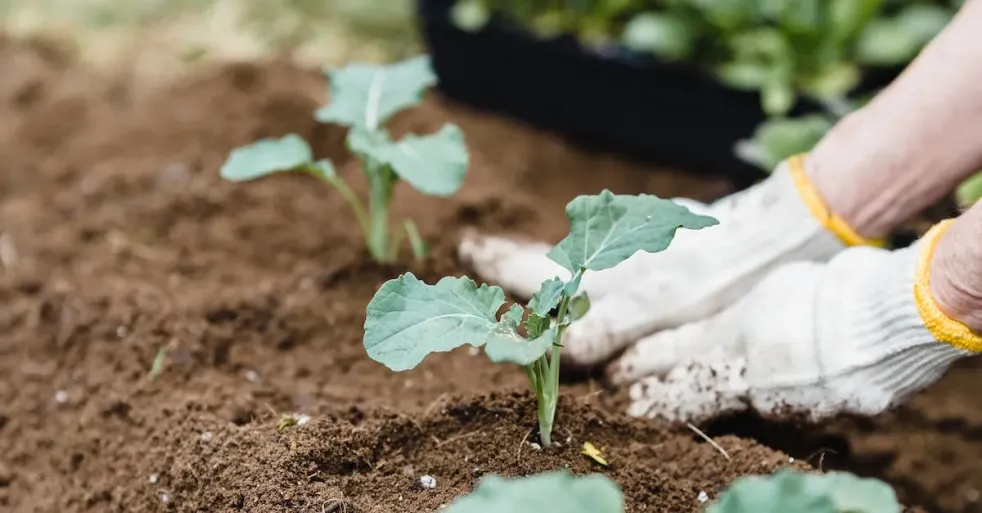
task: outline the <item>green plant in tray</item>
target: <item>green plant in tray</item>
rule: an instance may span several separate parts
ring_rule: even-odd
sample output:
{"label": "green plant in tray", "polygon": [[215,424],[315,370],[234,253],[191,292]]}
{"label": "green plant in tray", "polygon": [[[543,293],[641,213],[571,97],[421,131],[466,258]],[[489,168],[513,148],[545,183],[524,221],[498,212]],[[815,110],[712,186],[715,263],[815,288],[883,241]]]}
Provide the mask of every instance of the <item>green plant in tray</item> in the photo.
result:
{"label": "green plant in tray", "polygon": [[437,81],[428,56],[419,56],[390,65],[352,64],[344,68],[327,70],[330,86],[330,102],[316,111],[315,118],[321,122],[348,126],[347,147],[360,159],[369,187],[367,206],[338,175],[332,162],[326,159],[316,160],[308,143],[297,134],[260,140],[250,145],[233,150],[221,169],[221,177],[233,181],[253,180],[275,173],[289,171],[309,174],[335,187],[349,204],[362,231],[371,257],[378,262],[392,262],[396,257],[404,238],[408,240],[416,257],[421,258],[427,250],[413,221],[405,218],[397,231],[390,234],[389,207],[397,182],[403,180],[423,194],[441,197],[452,196],[462,184],[469,164],[469,157],[461,130],[449,122],[435,133],[424,135],[409,134],[396,141],[383,126],[392,116],[421,102],[425,90]]}

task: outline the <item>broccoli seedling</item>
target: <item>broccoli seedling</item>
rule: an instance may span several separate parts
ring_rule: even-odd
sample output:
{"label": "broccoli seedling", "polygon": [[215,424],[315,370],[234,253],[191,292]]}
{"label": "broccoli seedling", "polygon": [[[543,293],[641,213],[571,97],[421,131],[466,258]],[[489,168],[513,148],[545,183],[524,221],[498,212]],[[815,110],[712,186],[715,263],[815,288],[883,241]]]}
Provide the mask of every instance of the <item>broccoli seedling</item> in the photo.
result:
{"label": "broccoli seedling", "polygon": [[[844,472],[815,473],[790,470],[782,470],[772,475],[750,476],[737,479],[713,502],[705,509],[705,513],[899,513],[902,509],[892,488],[880,480],[860,477]],[[446,509],[446,513],[487,513],[505,511],[512,513],[535,513],[541,511],[561,511],[571,513],[622,513],[626,510],[623,493],[618,485],[602,474],[576,476],[562,470],[511,479],[492,474],[483,478],[472,492],[456,500]]]}
{"label": "broccoli seedling", "polygon": [[560,470],[526,477],[507,478],[496,475],[490,475],[483,478],[472,492],[459,498],[449,505],[444,513],[494,513],[498,512],[525,513],[548,511],[561,511],[565,513],[623,513],[625,509],[623,494],[619,486],[605,476],[598,474],[576,476],[564,470]]}
{"label": "broccoli seedling", "polygon": [[902,509],[892,488],[884,482],[869,478],[862,478],[846,472],[808,473],[789,470],[782,470],[772,475],[744,477],[736,480],[721,495],[718,500],[707,508],[706,513],[782,513],[790,511],[805,513],[900,513]]}
{"label": "broccoli seedling", "polygon": [[426,246],[412,220],[405,219],[398,231],[390,235],[389,207],[396,183],[401,179],[423,194],[441,197],[452,196],[461,186],[469,164],[469,157],[461,130],[455,125],[448,123],[435,133],[427,135],[410,134],[397,141],[393,140],[383,124],[394,115],[421,102],[425,90],[437,82],[428,56],[420,56],[389,65],[355,63],[343,68],[326,70],[330,84],[330,103],[316,110],[315,117],[319,122],[339,124],[349,128],[346,141],[348,149],[360,158],[369,186],[368,208],[337,174],[331,160],[315,160],[309,144],[297,134],[288,134],[279,138],[267,138],[232,151],[220,171],[222,178],[232,181],[247,181],[286,171],[307,173],[335,187],[351,207],[364,236],[370,256],[377,262],[386,263],[394,261],[405,236],[417,260],[425,255]]}
{"label": "broccoli seedling", "polygon": [[[540,439],[545,446],[549,445],[558,400],[561,344],[564,332],[571,323],[588,312],[589,304],[585,294],[578,294],[584,272],[610,269],[639,251],[654,253],[668,248],[678,228],[699,229],[718,224],[714,218],[695,214],[679,204],[650,195],[616,195],[606,189],[598,195],[577,197],[566,206],[566,214],[570,222],[570,234],[548,252],[548,257],[570,272],[566,278],[555,277],[544,282],[525,307],[515,304],[499,319],[497,313],[505,303],[503,290],[498,286],[480,285],[468,277],[445,277],[430,286],[408,272],[384,283],[367,306],[364,345],[369,356],[394,371],[413,369],[430,353],[449,351],[465,344],[481,347],[494,363],[511,362],[524,367],[537,398]],[[519,325],[524,325],[527,336],[519,332]],[[554,320],[550,313],[558,311]]]}

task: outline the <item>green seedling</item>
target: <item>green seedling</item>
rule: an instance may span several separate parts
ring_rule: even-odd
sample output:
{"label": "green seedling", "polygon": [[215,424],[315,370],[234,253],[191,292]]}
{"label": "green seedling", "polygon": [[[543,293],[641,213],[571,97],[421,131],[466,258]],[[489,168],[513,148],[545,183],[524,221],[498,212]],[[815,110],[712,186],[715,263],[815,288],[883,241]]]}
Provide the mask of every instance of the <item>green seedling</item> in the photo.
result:
{"label": "green seedling", "polygon": [[543,446],[550,445],[559,389],[561,342],[568,326],[588,311],[589,301],[585,294],[578,294],[583,275],[587,270],[597,271],[613,267],[640,251],[655,253],[668,248],[678,228],[697,230],[717,224],[714,218],[695,214],[677,203],[650,195],[617,195],[605,190],[598,195],[577,197],[566,206],[566,214],[570,222],[570,234],[548,252],[547,256],[570,272],[566,279],[555,277],[544,282],[525,307],[515,303],[499,318],[498,313],[505,304],[504,293],[500,287],[477,283],[468,277],[444,277],[434,285],[426,284],[409,272],[384,283],[367,306],[364,345],[369,356],[394,371],[412,370],[430,353],[450,351],[465,344],[482,348],[494,363],[510,362],[524,367],[537,398],[539,433]]}
{"label": "green seedling", "polygon": [[[772,475],[744,477],[736,480],[705,511],[711,513],[899,513],[903,510],[892,488],[880,480],[861,478],[845,472],[812,473],[789,470],[782,470]],[[512,513],[536,513],[542,511],[559,511],[571,513],[624,513],[625,503],[621,489],[612,481],[600,474],[574,476],[566,471],[556,471],[524,477],[508,479],[493,475],[483,478],[473,492],[458,499],[447,508],[447,513],[486,513],[504,511]]]}
{"label": "green seedling", "polygon": [[483,478],[473,492],[458,499],[446,509],[445,513],[536,513],[550,511],[569,513],[623,513],[625,509],[623,495],[619,487],[607,477],[599,474],[575,476],[563,470],[520,478],[507,479],[493,474]]}
{"label": "green seedling", "polygon": [[330,86],[330,103],[316,111],[315,117],[319,122],[339,124],[348,127],[347,148],[360,158],[369,189],[367,207],[337,173],[331,161],[326,159],[316,160],[308,143],[296,133],[277,138],[267,138],[232,151],[221,169],[221,177],[231,181],[247,181],[286,171],[306,173],[334,186],[351,207],[365,238],[369,254],[376,262],[387,263],[395,260],[404,238],[408,240],[415,257],[419,259],[425,255],[426,246],[412,220],[405,219],[396,233],[390,234],[389,206],[397,183],[401,179],[423,194],[440,197],[452,196],[462,185],[469,163],[469,157],[461,130],[453,124],[446,124],[436,133],[425,135],[410,134],[395,142],[384,126],[385,122],[398,113],[421,102],[426,89],[437,82],[428,56],[420,56],[390,65],[352,64],[344,68],[327,70]]}
{"label": "green seedling", "polygon": [[753,476],[737,479],[705,513],[783,513],[793,511],[797,513],[900,513],[902,509],[892,488],[879,480],[862,478],[846,472],[833,472],[822,474],[783,470],[769,476]]}

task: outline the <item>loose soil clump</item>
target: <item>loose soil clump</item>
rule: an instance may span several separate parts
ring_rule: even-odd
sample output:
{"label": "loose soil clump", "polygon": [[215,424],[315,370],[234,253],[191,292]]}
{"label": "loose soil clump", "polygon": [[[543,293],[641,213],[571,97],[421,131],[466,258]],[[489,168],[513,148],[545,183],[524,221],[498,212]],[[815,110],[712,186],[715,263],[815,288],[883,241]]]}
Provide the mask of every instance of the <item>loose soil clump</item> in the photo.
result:
{"label": "loose soil clump", "polygon": [[[322,76],[283,65],[230,66],[203,77],[147,94],[125,82],[94,81],[48,48],[0,42],[0,286],[0,509],[16,512],[73,511],[429,511],[470,490],[482,474],[518,475],[560,468],[605,472],[624,488],[630,511],[700,511],[699,491],[711,497],[736,477],[791,466],[838,466],[889,480],[905,502],[941,512],[978,511],[982,485],[982,396],[974,392],[980,374],[978,360],[964,363],[909,406],[875,419],[842,419],[821,427],[775,426],[744,419],[722,420],[707,428],[731,459],[684,427],[622,417],[623,398],[588,379],[566,385],[559,411],[559,449],[537,450],[531,444],[535,415],[520,369],[492,364],[465,349],[431,357],[412,372],[394,374],[366,357],[361,342],[365,306],[380,283],[409,268],[427,280],[467,273],[454,251],[461,231],[472,227],[556,241],[568,230],[562,207],[574,196],[603,189],[710,200],[733,190],[725,182],[646,167],[578,149],[563,139],[429,97],[424,106],[394,120],[394,132],[433,131],[449,119],[461,125],[472,153],[472,168],[462,192],[450,199],[424,198],[405,186],[397,191],[393,215],[411,215],[435,249],[425,262],[382,267],[367,261],[361,235],[342,198],[308,176],[281,175],[247,185],[221,182],[217,172],[229,150],[258,138],[296,132],[312,142],[318,157],[331,157],[359,194],[364,191],[357,163],[345,154],[341,129],[317,124],[311,114],[326,94]],[[578,452],[585,440],[602,448],[612,465],[605,469]],[[416,485],[423,474],[437,478],[434,490]]]}

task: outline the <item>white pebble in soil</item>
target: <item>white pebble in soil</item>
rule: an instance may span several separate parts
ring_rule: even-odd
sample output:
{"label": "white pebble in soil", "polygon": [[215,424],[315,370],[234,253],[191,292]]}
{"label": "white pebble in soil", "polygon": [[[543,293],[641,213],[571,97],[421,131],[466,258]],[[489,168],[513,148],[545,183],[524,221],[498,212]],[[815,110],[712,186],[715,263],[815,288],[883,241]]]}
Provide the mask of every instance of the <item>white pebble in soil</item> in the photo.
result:
{"label": "white pebble in soil", "polygon": [[252,370],[247,370],[244,374],[246,380],[252,383],[258,382],[259,378],[259,374]]}
{"label": "white pebble in soil", "polygon": [[419,480],[421,486],[426,489],[434,489],[437,484],[436,480],[433,476],[427,475],[422,475]]}
{"label": "white pebble in soil", "polygon": [[152,484],[157,484],[159,478],[157,474],[150,474],[149,477],[149,482]]}
{"label": "white pebble in soil", "polygon": [[170,501],[170,497],[169,494],[165,493],[162,493],[160,497],[162,502],[164,503],[168,503]]}
{"label": "white pebble in soil", "polygon": [[309,423],[311,419],[308,415],[302,414],[294,414],[294,418],[296,422],[297,426],[303,426]]}
{"label": "white pebble in soil", "polygon": [[58,390],[55,394],[55,401],[60,404],[65,404],[68,400],[68,393],[64,390]]}
{"label": "white pebble in soil", "polygon": [[965,492],[965,496],[968,501],[973,503],[979,501],[981,495],[979,490],[975,489],[970,489]]}
{"label": "white pebble in soil", "polygon": [[214,435],[212,432],[208,431],[201,433],[201,440],[206,443],[211,441],[213,439]]}
{"label": "white pebble in soil", "polygon": [[697,499],[700,503],[704,503],[708,501],[710,499],[709,498],[708,494],[704,491],[700,491],[697,497]]}

